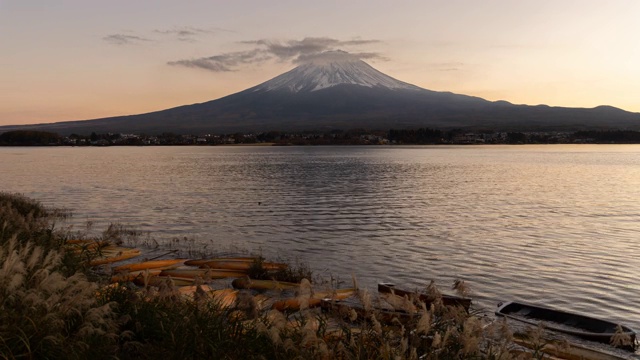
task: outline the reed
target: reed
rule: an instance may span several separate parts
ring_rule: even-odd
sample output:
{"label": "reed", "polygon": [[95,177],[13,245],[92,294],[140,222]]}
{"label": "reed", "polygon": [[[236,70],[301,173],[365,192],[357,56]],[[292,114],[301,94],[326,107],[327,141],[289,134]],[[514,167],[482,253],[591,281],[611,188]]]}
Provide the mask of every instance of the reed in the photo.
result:
{"label": "reed", "polygon": [[0,358],[85,358],[90,354],[95,352],[107,354],[115,352],[118,330],[111,304],[98,304],[95,294],[98,285],[89,281],[81,272],[68,277],[58,270],[62,263],[63,254],[55,250],[48,250],[30,241],[20,241],[14,237],[3,243],[0,252],[0,261],[3,265],[0,271]]}

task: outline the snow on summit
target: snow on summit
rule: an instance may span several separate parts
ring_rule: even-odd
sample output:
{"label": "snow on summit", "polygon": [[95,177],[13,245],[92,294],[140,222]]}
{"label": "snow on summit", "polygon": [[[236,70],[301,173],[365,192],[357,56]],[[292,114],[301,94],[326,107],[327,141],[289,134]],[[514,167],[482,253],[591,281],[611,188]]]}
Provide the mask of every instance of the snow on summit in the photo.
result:
{"label": "snow on summit", "polygon": [[386,75],[354,56],[342,51],[330,51],[305,58],[299,66],[285,73],[255,87],[253,91],[287,90],[293,92],[311,92],[342,84],[349,84],[370,87],[382,87],[394,90],[398,89],[415,90],[421,90],[421,88],[398,80]]}

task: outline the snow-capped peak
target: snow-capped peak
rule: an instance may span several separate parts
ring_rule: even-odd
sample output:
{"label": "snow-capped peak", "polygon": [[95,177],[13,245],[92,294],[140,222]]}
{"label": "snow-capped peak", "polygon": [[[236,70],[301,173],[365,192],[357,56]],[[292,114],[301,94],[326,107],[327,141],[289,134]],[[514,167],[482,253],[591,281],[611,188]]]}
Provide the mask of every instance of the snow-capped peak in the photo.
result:
{"label": "snow-capped peak", "polygon": [[342,51],[329,51],[305,59],[301,65],[285,73],[255,87],[253,91],[287,90],[293,92],[311,92],[342,84],[350,84],[368,87],[382,87],[395,90],[399,89],[420,90],[421,88],[398,80],[386,75],[354,56]]}

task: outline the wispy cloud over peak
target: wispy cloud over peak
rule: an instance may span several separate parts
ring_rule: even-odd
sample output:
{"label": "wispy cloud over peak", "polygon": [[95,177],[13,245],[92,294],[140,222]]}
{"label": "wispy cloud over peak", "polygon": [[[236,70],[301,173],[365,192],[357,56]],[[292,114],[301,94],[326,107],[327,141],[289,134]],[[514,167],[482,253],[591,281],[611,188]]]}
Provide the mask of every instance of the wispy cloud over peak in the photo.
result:
{"label": "wispy cloud over peak", "polygon": [[296,58],[294,62],[298,64],[305,63],[324,63],[350,61],[355,61],[372,59],[388,61],[388,58],[384,57],[377,53],[371,52],[347,52],[340,50],[329,50],[321,52],[301,55]]}
{"label": "wispy cloud over peak", "polygon": [[210,34],[214,34],[220,32],[231,32],[225,29],[219,28],[202,28],[186,26],[180,27],[174,27],[170,29],[158,29],[154,30],[154,33],[170,36],[176,37],[179,41],[194,41],[198,36]]}
{"label": "wispy cloud over peak", "polygon": [[169,65],[176,66],[183,66],[193,68],[199,68],[216,72],[225,72],[234,71],[238,66],[264,62],[271,58],[268,54],[261,50],[255,49],[255,50],[236,52],[227,53],[213,56],[194,59],[188,59],[168,62]]}
{"label": "wispy cloud over peak", "polygon": [[[225,71],[233,71],[244,65],[259,64],[269,61],[300,63],[319,57],[323,53],[340,49],[348,49],[364,45],[380,43],[380,40],[366,40],[360,39],[342,40],[325,37],[307,37],[300,40],[280,40],[260,39],[240,42],[241,44],[252,45],[253,49],[245,51],[233,52],[195,59],[188,59],[168,62],[169,65],[176,65],[203,69],[216,72]],[[343,52],[353,59],[373,59],[386,60],[386,58],[375,52]]]}

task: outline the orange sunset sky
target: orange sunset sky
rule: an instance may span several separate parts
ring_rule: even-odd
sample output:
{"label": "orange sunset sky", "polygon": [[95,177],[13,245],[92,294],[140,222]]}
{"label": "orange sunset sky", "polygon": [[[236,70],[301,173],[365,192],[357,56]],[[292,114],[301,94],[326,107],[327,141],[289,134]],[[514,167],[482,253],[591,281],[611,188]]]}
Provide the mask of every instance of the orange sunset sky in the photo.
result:
{"label": "orange sunset sky", "polygon": [[393,77],[431,90],[448,91],[520,104],[583,107],[609,105],[640,113],[640,0],[530,0],[316,1],[90,1],[0,0],[0,125],[24,124],[89,119],[146,112],[215,99],[261,83],[294,67],[298,57],[317,52],[340,49],[360,56],[375,68]]}

